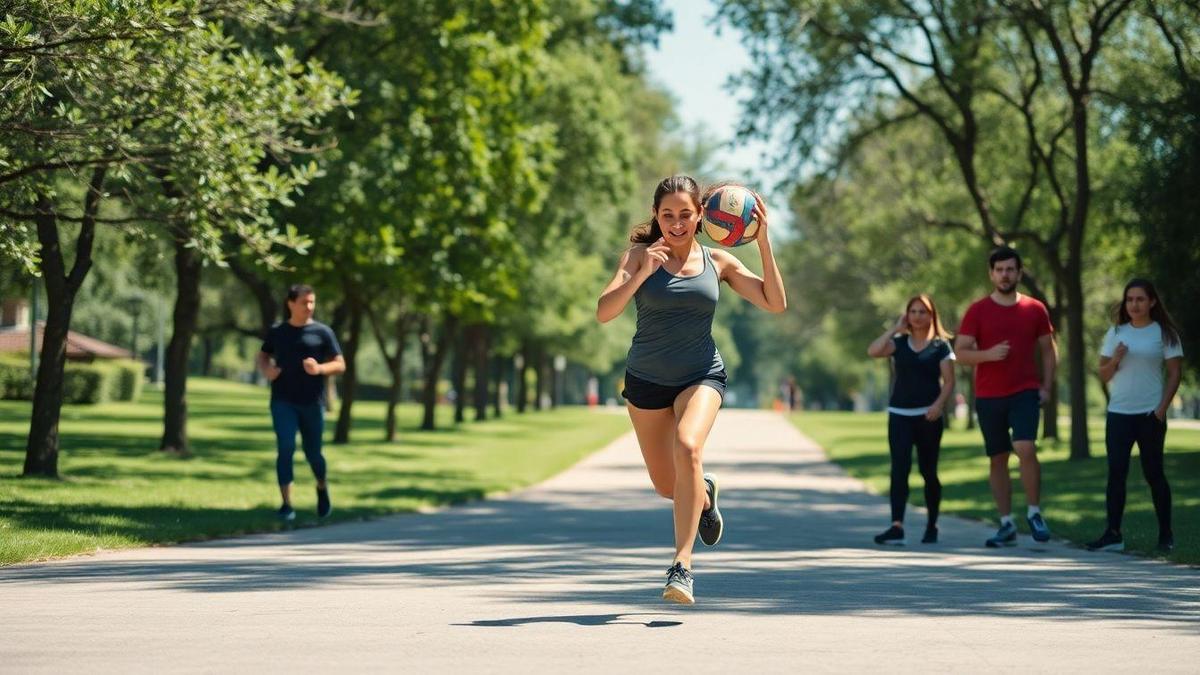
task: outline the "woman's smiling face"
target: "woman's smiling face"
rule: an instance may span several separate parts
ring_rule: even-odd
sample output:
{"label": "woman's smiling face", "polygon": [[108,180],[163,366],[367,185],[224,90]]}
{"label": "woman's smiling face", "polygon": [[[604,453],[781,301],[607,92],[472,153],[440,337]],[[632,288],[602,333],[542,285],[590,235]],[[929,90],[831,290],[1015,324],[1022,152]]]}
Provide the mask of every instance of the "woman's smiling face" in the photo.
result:
{"label": "woman's smiling face", "polygon": [[699,206],[693,200],[689,193],[680,191],[664,195],[654,213],[665,240],[670,245],[677,245],[690,242],[694,237],[697,230],[700,218]]}

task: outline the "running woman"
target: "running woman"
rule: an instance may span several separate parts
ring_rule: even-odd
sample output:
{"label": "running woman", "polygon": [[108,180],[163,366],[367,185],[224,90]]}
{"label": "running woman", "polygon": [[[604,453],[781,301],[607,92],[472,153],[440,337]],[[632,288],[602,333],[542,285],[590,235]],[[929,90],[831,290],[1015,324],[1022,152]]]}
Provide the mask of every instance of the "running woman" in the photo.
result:
{"label": "running woman", "polygon": [[637,307],[637,326],[627,358],[624,396],[651,482],[659,495],[673,501],[675,551],[662,597],[685,605],[694,603],[692,567],[693,542],[698,533],[704,544],[713,546],[721,539],[724,524],[718,506],[718,481],[715,475],[703,473],[701,453],[723,399],[727,373],[710,331],[722,280],[735,292],[766,311],[778,313],[786,308],[785,292],[768,237],[767,212],[760,198],[753,212],[761,227],[757,240],[766,280],[751,272],[728,251],[707,249],[696,241],[703,203],[697,183],[688,176],[672,176],[660,182],[654,193],[650,220],[633,231],[630,247],[622,257],[615,275],[598,300],[597,319],[605,323],[619,316],[632,298]]}
{"label": "running woman", "polygon": [[[1041,473],[1035,442],[1040,416],[1040,405],[1049,397],[1057,363],[1057,350],[1047,308],[1040,301],[1016,292],[1024,270],[1019,253],[1008,247],[999,247],[989,257],[989,273],[994,289],[990,295],[972,304],[964,315],[956,340],[955,349],[959,362],[975,367],[976,408],[987,455],[990,459],[990,486],[1001,518],[997,534],[985,541],[987,547],[1016,546],[1017,530],[1011,514],[1012,490],[1008,467],[1010,454],[1017,454],[1027,501],[1027,521],[1034,539],[1039,542],[1049,541],[1050,531],[1040,510]],[[1041,356],[1042,372],[1039,380],[1036,358],[1038,351]]]}
{"label": "running woman", "polygon": [[282,520],[291,521],[296,518],[291,498],[293,476],[293,457],[296,447],[296,433],[300,432],[304,454],[317,481],[317,513],[322,519],[330,514],[331,506],[326,479],[326,461],[321,452],[325,403],[325,376],[343,373],[345,364],[337,339],[329,327],[313,320],[316,298],[311,286],[298,284],[290,287],[287,296],[288,320],[271,328],[257,357],[258,368],[271,383],[270,409],[277,440],[276,469],[282,504],[277,513]]}
{"label": "running woman", "polygon": [[1167,428],[1166,413],[1180,385],[1183,352],[1179,332],[1150,280],[1133,278],[1125,287],[1122,302],[1118,303],[1115,325],[1107,330],[1100,352],[1100,378],[1109,384],[1110,395],[1106,423],[1106,445],[1108,464],[1107,503],[1107,528],[1100,538],[1086,545],[1091,550],[1120,551],[1125,549],[1121,527],[1126,498],[1126,485],[1133,445],[1138,445],[1143,474],[1150,488],[1159,528],[1157,550],[1167,554],[1175,548],[1171,522],[1172,500],[1164,469],[1164,445]]}
{"label": "running woman", "polygon": [[891,458],[891,475],[890,494],[892,523],[888,529],[874,538],[877,544],[903,545],[907,543],[903,527],[914,444],[916,448],[919,470],[924,480],[924,492],[928,518],[921,543],[936,543],[938,539],[937,521],[940,507],[941,485],[937,475],[937,465],[944,426],[942,417],[946,403],[955,387],[954,353],[933,301],[928,295],[920,294],[909,299],[905,311],[894,325],[869,345],[868,355],[875,358],[892,357],[895,377],[888,408],[888,435]]}

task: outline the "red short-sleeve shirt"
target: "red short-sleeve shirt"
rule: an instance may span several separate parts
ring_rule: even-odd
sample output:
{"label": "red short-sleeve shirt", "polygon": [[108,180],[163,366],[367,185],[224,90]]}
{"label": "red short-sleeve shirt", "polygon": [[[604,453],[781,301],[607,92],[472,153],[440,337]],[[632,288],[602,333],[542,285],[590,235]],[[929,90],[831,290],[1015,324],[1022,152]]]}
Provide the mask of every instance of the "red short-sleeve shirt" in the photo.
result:
{"label": "red short-sleeve shirt", "polygon": [[1036,359],[1038,337],[1054,333],[1045,304],[1031,297],[1020,295],[1016,304],[1009,306],[998,304],[989,296],[975,302],[969,307],[962,320],[958,333],[976,338],[977,349],[986,350],[1006,340],[1010,343],[1006,360],[981,363],[975,366],[976,397],[1001,397],[1032,389],[1037,389],[1041,386]]}

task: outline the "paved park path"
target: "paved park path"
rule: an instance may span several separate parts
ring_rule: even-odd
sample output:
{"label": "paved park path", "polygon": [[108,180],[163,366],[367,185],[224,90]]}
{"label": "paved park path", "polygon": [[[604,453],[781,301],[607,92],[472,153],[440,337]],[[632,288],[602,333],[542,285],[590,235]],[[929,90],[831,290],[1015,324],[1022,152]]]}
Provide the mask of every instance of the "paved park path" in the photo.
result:
{"label": "paved park path", "polygon": [[1093,554],[1055,542],[991,552],[980,545],[992,529],[980,523],[944,518],[939,545],[882,550],[869,542],[888,520],[886,502],[824,460],[821,451],[779,416],[765,412],[725,411],[710,441],[706,467],[721,474],[727,535],[718,547],[697,552],[697,606],[669,606],[658,600],[671,542],[669,503],[653,496],[630,434],[567,472],[522,494],[443,511],[200,544],[102,554],[59,562],[0,569],[0,672],[385,670],[395,672],[599,672],[640,673],[862,671],[980,672],[1200,671],[1200,570],[1114,554]]}

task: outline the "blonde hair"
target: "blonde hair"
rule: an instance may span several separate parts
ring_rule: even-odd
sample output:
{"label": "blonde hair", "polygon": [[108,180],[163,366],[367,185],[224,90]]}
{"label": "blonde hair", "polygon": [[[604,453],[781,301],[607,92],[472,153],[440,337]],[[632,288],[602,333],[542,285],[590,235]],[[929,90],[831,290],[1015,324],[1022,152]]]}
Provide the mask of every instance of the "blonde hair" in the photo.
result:
{"label": "blonde hair", "polygon": [[932,298],[928,294],[920,293],[910,298],[906,303],[904,309],[904,314],[906,315],[914,302],[920,302],[931,315],[931,326],[934,337],[940,338],[949,341],[952,336],[944,327],[941,322],[936,306]]}

